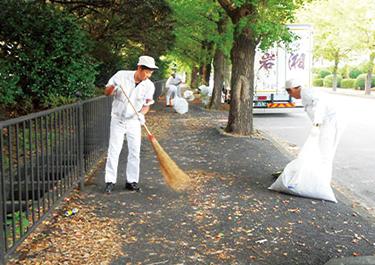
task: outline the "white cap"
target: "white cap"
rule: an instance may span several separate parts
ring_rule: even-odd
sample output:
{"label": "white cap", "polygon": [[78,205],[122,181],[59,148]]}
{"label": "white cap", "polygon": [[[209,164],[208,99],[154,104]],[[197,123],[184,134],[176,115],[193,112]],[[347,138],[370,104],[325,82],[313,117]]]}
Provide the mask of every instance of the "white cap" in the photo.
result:
{"label": "white cap", "polygon": [[285,85],[285,89],[294,88],[296,88],[302,85],[301,84],[297,79],[290,79],[286,81]]}
{"label": "white cap", "polygon": [[175,74],[174,70],[171,74],[171,75],[175,75]]}
{"label": "white cap", "polygon": [[153,58],[148,56],[143,56],[139,57],[139,60],[138,65],[144,66],[153,70],[158,69],[158,68],[155,64],[155,62]]}

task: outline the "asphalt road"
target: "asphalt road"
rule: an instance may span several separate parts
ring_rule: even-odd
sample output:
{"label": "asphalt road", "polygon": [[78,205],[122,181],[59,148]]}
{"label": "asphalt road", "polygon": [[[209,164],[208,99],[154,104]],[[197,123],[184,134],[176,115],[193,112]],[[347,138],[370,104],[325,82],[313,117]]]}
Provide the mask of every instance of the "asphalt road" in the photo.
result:
{"label": "asphalt road", "polygon": [[[321,90],[340,110],[344,112],[347,118],[348,126],[343,134],[336,153],[333,168],[333,176],[332,183],[335,188],[344,194],[353,201],[353,205],[360,207],[368,211],[375,216],[375,177],[374,179],[375,165],[374,161],[375,155],[375,139],[374,135],[375,129],[375,101],[373,96],[365,98],[354,95],[348,95],[328,93],[326,89]],[[269,112],[258,114],[254,113],[254,122],[255,128],[266,132],[276,140],[285,146],[287,150],[296,155],[299,149],[308,137],[312,124],[303,109],[295,109],[294,111],[281,113]]]}

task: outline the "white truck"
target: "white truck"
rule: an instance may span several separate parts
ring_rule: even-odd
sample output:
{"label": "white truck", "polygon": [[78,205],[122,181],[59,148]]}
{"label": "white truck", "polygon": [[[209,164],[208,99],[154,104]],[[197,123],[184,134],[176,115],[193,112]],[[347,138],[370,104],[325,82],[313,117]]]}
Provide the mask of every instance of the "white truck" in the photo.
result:
{"label": "white truck", "polygon": [[285,111],[287,109],[299,107],[300,103],[291,98],[284,88],[286,79],[296,78],[302,83],[304,87],[311,87],[313,74],[312,70],[313,50],[313,28],[311,24],[287,24],[290,31],[299,36],[299,39],[290,44],[291,50],[287,50],[283,47],[279,47],[276,45],[263,53],[260,49],[256,50],[254,65],[254,101],[253,105],[254,109],[269,109]]}

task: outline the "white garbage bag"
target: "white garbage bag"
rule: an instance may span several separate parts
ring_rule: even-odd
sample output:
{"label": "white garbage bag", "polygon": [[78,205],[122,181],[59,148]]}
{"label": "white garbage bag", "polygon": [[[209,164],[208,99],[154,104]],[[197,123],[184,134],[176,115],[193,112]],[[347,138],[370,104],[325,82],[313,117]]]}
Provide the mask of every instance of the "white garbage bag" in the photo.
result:
{"label": "white garbage bag", "polygon": [[320,137],[314,137],[310,136],[301,149],[297,158],[289,163],[285,168],[283,172],[273,184],[268,188],[271,190],[278,191],[299,196],[325,200],[337,203],[335,196],[331,187],[331,171],[323,162],[318,142]]}
{"label": "white garbage bag", "polygon": [[171,100],[172,106],[175,111],[180,114],[184,114],[188,112],[189,106],[188,102],[183,98],[179,97],[176,97]]}
{"label": "white garbage bag", "polygon": [[189,101],[193,101],[195,98],[193,94],[193,91],[187,90],[186,90],[183,95],[186,100]]}
{"label": "white garbage bag", "polygon": [[213,88],[212,87],[208,87],[205,85],[201,85],[199,88],[201,95],[202,103],[203,105],[207,105],[209,102],[210,98],[212,95]]}

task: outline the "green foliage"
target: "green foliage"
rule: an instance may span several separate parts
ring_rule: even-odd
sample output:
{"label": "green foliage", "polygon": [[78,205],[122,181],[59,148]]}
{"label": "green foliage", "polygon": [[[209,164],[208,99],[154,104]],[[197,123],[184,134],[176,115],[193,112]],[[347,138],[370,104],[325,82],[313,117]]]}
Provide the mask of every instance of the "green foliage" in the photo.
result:
{"label": "green foliage", "polygon": [[318,87],[323,87],[323,79],[321,78],[319,79],[314,79],[313,82],[313,86]]}
{"label": "green foliage", "polygon": [[313,80],[320,79],[320,78],[319,74],[315,74],[314,72],[313,76]]}
{"label": "green foliage", "polygon": [[357,67],[355,67],[351,68],[348,72],[348,77],[352,79],[356,79],[359,75],[364,73],[364,71]]}
{"label": "green foliage", "polygon": [[96,67],[97,73],[95,80],[95,86],[104,88],[110,77],[114,74],[119,70],[123,70],[126,65],[123,57],[113,51],[110,46],[105,43],[96,42],[95,47],[92,52],[93,57],[99,62],[102,62]]}
{"label": "green foliage", "polygon": [[[333,87],[333,84],[334,76],[335,75],[331,74],[326,76],[323,78],[323,86],[326,87]],[[340,87],[342,79],[343,78],[339,75],[337,75],[337,87]]]}
{"label": "green foliage", "polygon": [[338,70],[337,71],[340,76],[342,76],[342,78],[349,78],[348,75],[349,69],[350,71],[350,66],[346,65],[342,66],[344,67],[338,68]]}
{"label": "green foliage", "polygon": [[75,96],[70,96],[66,97],[66,96],[52,94],[48,94],[48,96],[43,106],[48,109],[56,108],[57,107],[67,105],[73,103],[77,101],[77,97]]}
{"label": "green foliage", "polygon": [[165,52],[173,46],[175,38],[173,31],[175,22],[173,19],[171,7],[163,0],[131,0],[133,1],[123,0],[109,1],[85,1],[84,5],[81,1],[59,1],[60,6],[80,19],[81,25],[88,33],[95,46],[92,52],[93,57],[102,64],[97,68],[98,74],[96,77],[95,85],[99,87],[104,87],[110,77],[118,71],[123,69],[132,70],[136,69],[139,56],[144,55],[153,56],[160,69],[153,74],[154,79],[164,75],[164,67],[160,68],[159,56],[167,54]]}
{"label": "green foliage", "polygon": [[355,87],[355,79],[343,79],[341,82],[341,88],[349,88],[354,89]]}
{"label": "green foliage", "polygon": [[[298,10],[297,16],[300,23],[314,23],[314,59],[323,59],[334,63],[334,65],[338,65],[343,59],[347,59],[349,52],[354,48],[353,40],[354,36],[352,32],[347,32],[343,35],[347,28],[344,22],[348,20],[345,12],[343,12],[345,6],[341,0],[333,0],[329,1],[313,1],[309,4],[305,5],[303,9]],[[347,1],[353,3],[355,1]]]}
{"label": "green foliage", "polygon": [[320,77],[324,79],[325,77],[332,74],[332,72],[326,69],[320,69],[318,74],[319,74]]}
{"label": "green foliage", "polygon": [[86,36],[74,19],[66,13],[62,12],[52,4],[41,4],[24,0],[5,0],[0,3],[0,19],[2,27],[0,29],[0,67],[1,77],[0,104],[9,110],[15,110],[22,114],[26,114],[29,110],[24,109],[25,102],[32,102],[32,109],[37,110],[44,106],[51,94],[66,97],[73,96],[77,91],[81,92],[84,98],[91,97],[94,91],[95,71],[95,64],[89,53],[91,45]]}
{"label": "green foliage", "polygon": [[[361,87],[359,88],[362,90],[364,90],[365,86],[366,78],[367,74],[360,74],[355,80],[355,88]],[[372,76],[372,80],[371,87],[374,87],[375,85],[375,77],[373,74]]]}
{"label": "green foliage", "polygon": [[[26,214],[24,211],[22,214],[22,218],[19,211],[14,213],[14,219],[12,214],[7,214],[7,216],[6,225],[10,227],[11,228],[13,228],[13,221],[15,222],[14,226],[16,235],[19,236],[21,235],[21,227],[20,223],[22,222],[22,233],[25,233],[27,228],[30,224],[27,218],[26,219]],[[8,237],[11,237],[11,231],[7,231],[9,232]]]}
{"label": "green foliage", "polygon": [[229,55],[233,40],[233,26],[226,14],[219,4],[213,1],[185,0],[168,0],[169,3],[173,10],[173,15],[176,20],[174,31],[176,39],[167,58],[173,58],[173,62],[178,62],[177,68],[182,68],[182,65],[189,65],[190,69],[183,69],[192,71],[193,66],[200,67],[211,62],[216,49],[221,49],[228,57]]}

